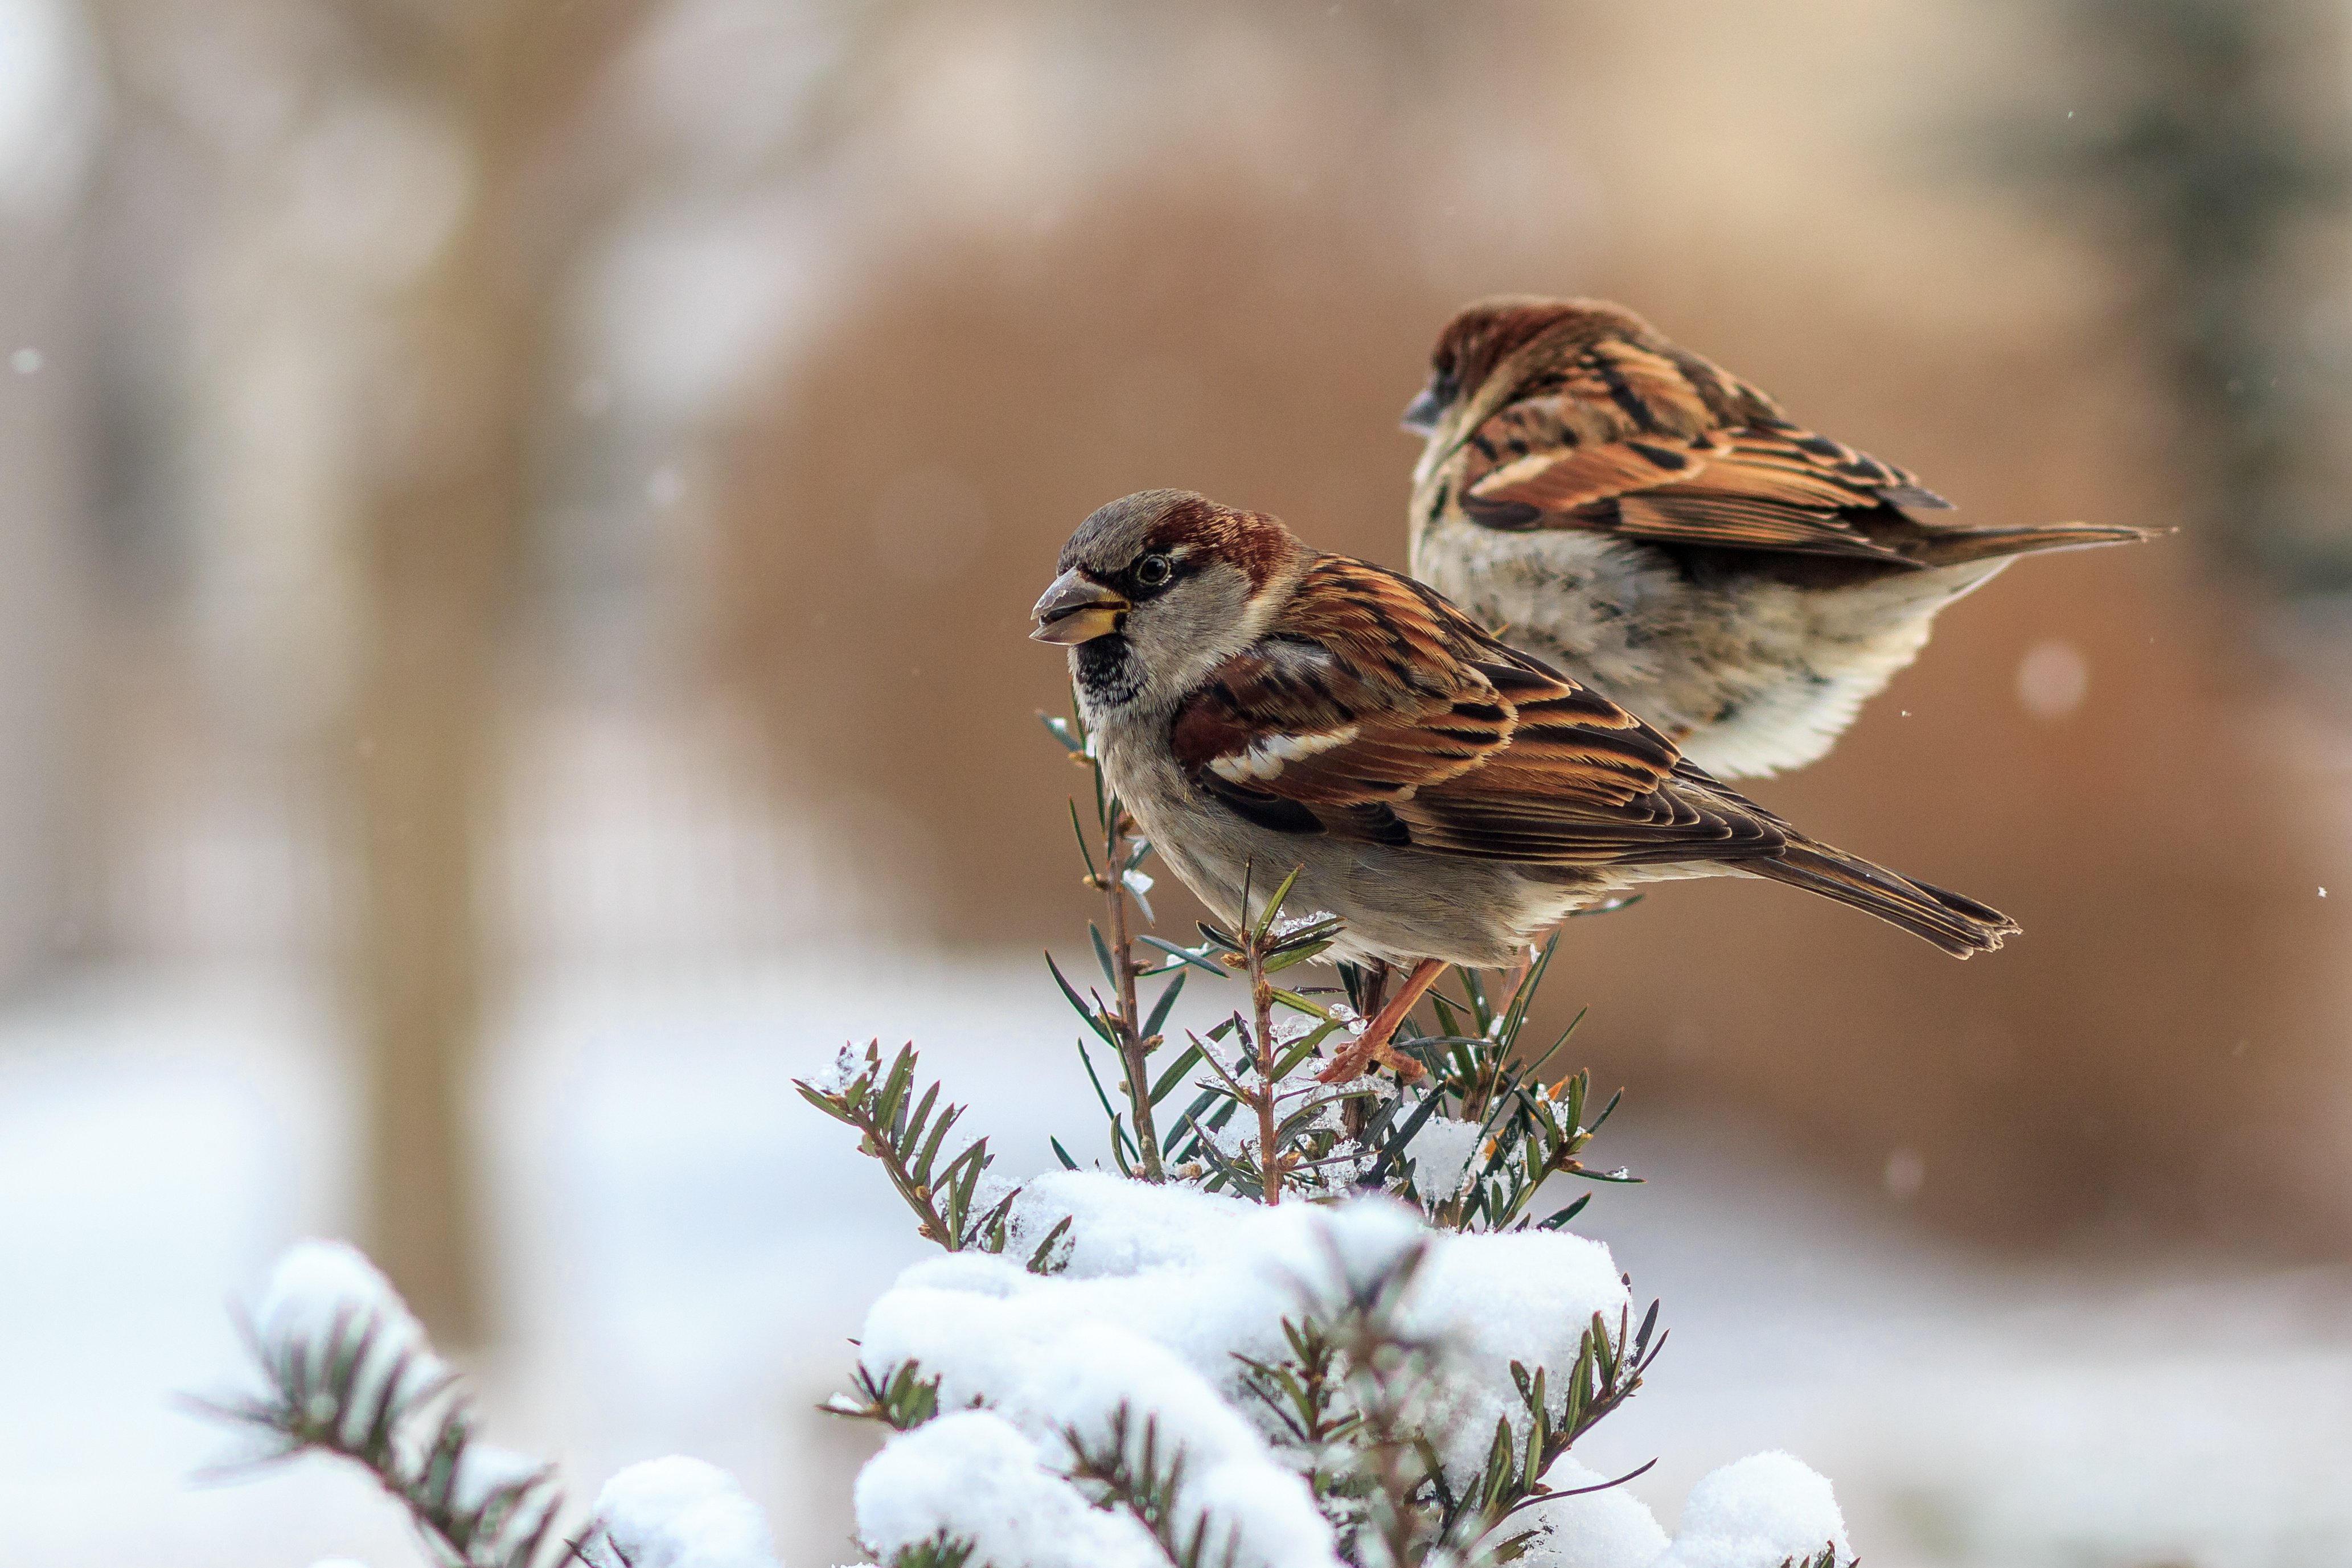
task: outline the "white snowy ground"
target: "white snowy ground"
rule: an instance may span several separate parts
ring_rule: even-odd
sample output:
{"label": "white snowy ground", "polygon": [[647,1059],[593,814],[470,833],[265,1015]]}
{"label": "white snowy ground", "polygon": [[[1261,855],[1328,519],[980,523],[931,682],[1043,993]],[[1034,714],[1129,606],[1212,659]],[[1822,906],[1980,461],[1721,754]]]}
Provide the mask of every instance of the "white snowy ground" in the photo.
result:
{"label": "white snowy ground", "polygon": [[[1634,1099],[1606,1137],[1652,1185],[1602,1191],[1587,1215],[1644,1296],[1661,1294],[1674,1338],[1645,1391],[1599,1431],[1583,1458],[1607,1473],[1660,1456],[1634,1489],[1664,1520],[1701,1472],[1758,1448],[1788,1447],[1830,1477],[1871,1568],[2341,1568],[2352,1548],[2352,1269],[2260,1276],[2175,1264],[2130,1275],[1993,1267],[1920,1242],[1886,1208],[1838,1197],[1765,1163],[1728,1129],[1669,1121]],[[583,1500],[612,1468],[667,1452],[691,1452],[732,1470],[768,1509],[791,1568],[847,1562],[848,1489],[865,1439],[812,1409],[849,1363],[845,1337],[898,1267],[925,1254],[876,1171],[789,1088],[851,1037],[916,1038],[1015,1173],[1046,1166],[1045,1135],[1098,1124],[1068,1057],[1073,1026],[1029,963],[891,971],[847,959],[793,976],[717,978],[681,993],[573,975],[530,988],[489,1074],[485,1105],[508,1348],[477,1368],[492,1438],[563,1459]],[[222,1489],[188,1482],[221,1441],[172,1405],[174,1391],[223,1388],[239,1367],[224,1303],[252,1288],[286,1240],[341,1228],[349,1213],[348,1084],[317,999],[284,984],[141,976],[90,982],[0,1018],[0,1554],[14,1568],[304,1564],[331,1552],[386,1568],[420,1561],[388,1507],[357,1479],[310,1464]]]}

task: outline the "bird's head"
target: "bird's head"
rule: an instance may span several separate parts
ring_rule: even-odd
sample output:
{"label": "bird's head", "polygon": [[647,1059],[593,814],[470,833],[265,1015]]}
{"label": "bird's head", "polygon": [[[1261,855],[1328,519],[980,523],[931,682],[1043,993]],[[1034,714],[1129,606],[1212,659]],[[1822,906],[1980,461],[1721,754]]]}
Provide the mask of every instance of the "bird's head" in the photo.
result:
{"label": "bird's head", "polygon": [[1466,305],[1444,325],[1432,352],[1430,379],[1403,413],[1402,427],[1428,439],[1432,455],[1459,447],[1492,413],[1537,391],[1570,360],[1604,334],[1630,331],[1646,337],[1650,329],[1630,312],[1603,301],[1499,295]]}
{"label": "bird's head", "polygon": [[1097,710],[1138,701],[1173,703],[1219,662],[1247,648],[1263,634],[1312,554],[1276,518],[1228,508],[1191,491],[1152,489],[1101,506],[1081,524],[1060,552],[1057,576],[1034,606],[1035,640],[1066,646],[1082,700]]}

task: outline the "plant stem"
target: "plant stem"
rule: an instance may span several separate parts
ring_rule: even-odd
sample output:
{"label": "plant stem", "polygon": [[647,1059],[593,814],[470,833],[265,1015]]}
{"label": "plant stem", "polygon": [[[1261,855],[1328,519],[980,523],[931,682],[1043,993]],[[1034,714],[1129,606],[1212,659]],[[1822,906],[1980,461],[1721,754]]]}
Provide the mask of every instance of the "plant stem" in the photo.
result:
{"label": "plant stem", "polygon": [[1269,1206],[1279,1203],[1283,1179],[1277,1141],[1276,1071],[1276,1047],[1272,1032],[1273,987],[1265,969],[1265,940],[1254,935],[1245,948],[1251,982],[1259,1082],[1255,1089],[1255,1103],[1259,1123],[1259,1152],[1264,1200]]}
{"label": "plant stem", "polygon": [[1165,1179],[1150,1094],[1150,1079],[1146,1060],[1150,1044],[1142,1037],[1136,984],[1138,966],[1132,958],[1125,869],[1129,849],[1129,816],[1114,798],[1107,821],[1103,885],[1107,896],[1112,960],[1115,972],[1118,1014],[1115,1024],[1133,1121],[1141,1175],[1148,1182],[1158,1183]]}
{"label": "plant stem", "polygon": [[951,1251],[958,1249],[958,1238],[954,1230],[940,1214],[929,1189],[919,1185],[895,1152],[886,1131],[868,1131],[865,1152],[878,1159],[904,1200],[917,1214],[919,1234]]}

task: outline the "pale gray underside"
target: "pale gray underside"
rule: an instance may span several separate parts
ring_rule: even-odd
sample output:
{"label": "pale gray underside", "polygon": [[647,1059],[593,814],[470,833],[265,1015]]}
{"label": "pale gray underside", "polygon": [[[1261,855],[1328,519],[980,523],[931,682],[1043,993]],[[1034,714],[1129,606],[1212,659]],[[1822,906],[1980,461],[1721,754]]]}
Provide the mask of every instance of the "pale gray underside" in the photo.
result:
{"label": "pale gray underside", "polygon": [[1755,776],[1804,765],[1824,755],[1856,715],[1925,647],[1936,612],[1997,574],[2008,558],[1907,573],[1859,585],[1811,589],[1761,580],[1694,584],[1659,548],[1579,529],[1501,531],[1454,519],[1424,529],[1413,542],[1413,573],[1507,641],[1591,686],[1677,740],[1686,758],[1719,778]]}

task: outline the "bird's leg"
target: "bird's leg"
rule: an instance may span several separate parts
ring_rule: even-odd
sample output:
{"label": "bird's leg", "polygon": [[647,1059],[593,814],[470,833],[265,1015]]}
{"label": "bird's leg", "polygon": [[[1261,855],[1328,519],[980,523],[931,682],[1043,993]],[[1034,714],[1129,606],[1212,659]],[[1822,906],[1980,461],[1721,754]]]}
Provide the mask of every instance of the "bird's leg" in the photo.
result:
{"label": "bird's leg", "polygon": [[1421,997],[1445,967],[1444,961],[1425,958],[1415,964],[1393,998],[1388,1000],[1356,1039],[1342,1049],[1318,1076],[1318,1081],[1328,1083],[1345,1082],[1364,1075],[1375,1061],[1391,1067],[1405,1081],[1416,1079],[1425,1072],[1421,1064],[1389,1048],[1390,1039]]}
{"label": "bird's leg", "polygon": [[1531,944],[1522,955],[1518,963],[1509,973],[1509,983],[1503,994],[1504,1001],[1507,1007],[1512,1000],[1516,999],[1530,969],[1537,950]]}
{"label": "bird's leg", "polygon": [[[1377,1016],[1381,1010],[1391,973],[1391,966],[1383,961],[1374,960],[1365,965],[1365,976],[1356,1001],[1367,1017]],[[1360,1139],[1370,1117],[1371,1104],[1364,1096],[1349,1096],[1341,1103],[1342,1127],[1349,1139]]]}

